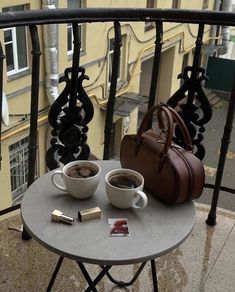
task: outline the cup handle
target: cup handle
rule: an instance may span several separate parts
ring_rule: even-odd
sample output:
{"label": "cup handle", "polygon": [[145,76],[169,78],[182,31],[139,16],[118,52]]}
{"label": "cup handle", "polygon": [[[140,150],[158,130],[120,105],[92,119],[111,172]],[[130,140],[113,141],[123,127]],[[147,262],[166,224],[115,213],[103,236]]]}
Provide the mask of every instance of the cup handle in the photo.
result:
{"label": "cup handle", "polygon": [[55,170],[52,174],[51,179],[52,184],[59,189],[63,191],[67,191],[65,187],[63,186],[62,186],[55,181],[54,178],[56,175],[61,175],[59,176],[63,177],[63,173],[61,169],[59,169]]}
{"label": "cup handle", "polygon": [[[136,193],[136,196],[139,197],[137,201],[133,206],[133,208],[140,209],[142,209],[146,207],[148,202],[148,200],[146,194],[142,191],[138,190]],[[137,204],[140,200],[140,204],[138,206]]]}

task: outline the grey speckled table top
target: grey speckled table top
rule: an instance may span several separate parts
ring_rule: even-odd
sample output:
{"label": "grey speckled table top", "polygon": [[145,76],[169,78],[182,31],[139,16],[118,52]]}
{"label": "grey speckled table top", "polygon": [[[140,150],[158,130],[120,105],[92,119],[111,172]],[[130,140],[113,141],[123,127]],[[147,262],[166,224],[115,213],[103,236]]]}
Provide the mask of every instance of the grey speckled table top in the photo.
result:
{"label": "grey speckled table top", "polygon": [[[185,240],[192,230],[195,218],[195,210],[193,202],[190,201],[176,206],[170,206],[163,204],[148,193],[148,205],[144,210],[133,209],[123,210],[113,207],[109,202],[106,196],[104,185],[104,176],[109,170],[120,167],[119,161],[98,161],[102,168],[101,179],[97,190],[91,198],[84,200],[76,200],[66,193],[59,190],[53,186],[50,180],[51,172],[37,179],[26,192],[23,198],[21,209],[21,214],[24,225],[33,238],[48,249],[62,256],[86,263],[102,264],[107,265],[117,265],[138,263],[153,259],[167,253],[178,246]],[[61,210],[64,214],[77,218],[78,210],[97,206],[101,207],[102,213],[101,218],[83,222],[79,222],[76,218],[73,225],[68,225],[61,223],[51,221],[51,212],[55,209]],[[124,237],[109,237],[108,218],[121,218],[128,218],[130,236]]]}

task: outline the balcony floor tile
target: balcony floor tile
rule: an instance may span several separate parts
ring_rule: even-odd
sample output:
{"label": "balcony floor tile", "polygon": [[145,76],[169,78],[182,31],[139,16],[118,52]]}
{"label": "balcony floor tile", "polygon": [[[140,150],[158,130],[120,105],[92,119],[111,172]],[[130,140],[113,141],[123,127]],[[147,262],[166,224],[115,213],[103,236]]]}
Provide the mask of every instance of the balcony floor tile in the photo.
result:
{"label": "balcony floor tile", "polygon": [[[218,209],[217,225],[214,227],[210,227],[205,224],[208,212],[208,205],[196,204],[197,208],[197,214],[195,226],[189,238],[178,248],[157,260],[159,288],[160,292],[185,291],[195,292],[202,291],[220,291],[233,292],[235,284],[234,276],[235,264],[234,260],[235,256],[234,244],[235,238],[235,213],[226,211],[222,209]],[[58,256],[48,251],[34,240],[22,241],[20,232],[10,228],[18,227],[22,222],[19,215],[0,221],[0,291],[11,292],[15,291],[24,292],[45,291],[50,278],[58,258]],[[86,287],[86,283],[82,275],[77,266],[76,262],[65,259],[62,265],[52,291],[83,291]],[[143,272],[134,285],[130,288],[117,288],[105,278],[100,283],[97,287],[99,291],[105,292],[112,291],[152,291],[152,284],[150,264],[147,264]],[[116,278],[127,282],[137,269],[139,265],[130,265],[128,266],[118,266],[112,268],[112,275]],[[87,265],[89,271],[94,278],[100,268],[93,265]]]}

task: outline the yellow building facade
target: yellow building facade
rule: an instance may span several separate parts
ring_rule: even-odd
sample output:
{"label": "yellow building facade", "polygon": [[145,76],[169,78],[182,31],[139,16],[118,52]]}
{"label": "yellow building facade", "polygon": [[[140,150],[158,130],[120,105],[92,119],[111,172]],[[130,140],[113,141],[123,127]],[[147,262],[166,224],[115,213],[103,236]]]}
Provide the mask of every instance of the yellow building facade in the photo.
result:
{"label": "yellow building facade", "polygon": [[[10,29],[0,30],[0,38],[6,58],[4,62],[3,90],[6,97],[7,103],[4,114],[8,115],[10,121],[2,125],[1,149],[2,155],[0,177],[1,192],[0,197],[0,210],[8,207],[18,202],[25,189],[27,180],[27,152],[29,128],[31,88],[31,45],[28,31]],[[88,142],[92,153],[101,159],[103,153],[104,137],[105,109],[109,92],[109,80],[113,46],[114,32],[113,23],[89,23],[81,25],[82,44],[81,49],[80,65],[84,67],[89,78],[83,82],[83,86],[90,97],[94,107],[94,119],[89,123]],[[143,22],[121,22],[121,29],[122,38],[121,61],[117,90],[117,97],[132,94],[148,97],[154,50],[155,35],[156,31],[152,24]],[[156,96],[156,103],[167,100],[180,86],[180,80],[176,78],[184,66],[192,65],[193,55],[198,26],[192,24],[164,23],[163,46],[161,60],[159,83]],[[52,100],[46,89],[47,61],[45,43],[45,30],[39,26],[39,32],[42,55],[40,66],[40,86],[39,97],[37,170],[36,177],[44,174],[47,170],[45,159],[45,155],[49,145],[50,135],[51,130],[47,120],[48,111]],[[57,8],[95,7],[162,8],[205,9],[214,10],[215,0],[205,1],[201,0],[193,1],[183,0],[179,1],[165,0],[149,1],[143,0],[97,1],[59,0],[54,2]],[[63,76],[64,70],[71,65],[71,26],[67,24],[60,24],[57,28],[57,70],[58,76]],[[136,132],[138,121],[138,107],[134,107],[127,117],[116,114],[114,118],[115,129],[113,139],[112,154],[118,157],[120,142],[124,134]],[[21,0],[1,1],[0,6],[3,12],[10,11],[43,9],[48,1],[30,0],[26,2]],[[211,26],[205,28],[203,43],[209,43],[211,39]],[[64,82],[56,85],[59,94],[64,89]],[[25,49],[27,57],[23,58],[19,51]],[[16,55],[11,57],[12,48]],[[20,34],[25,36],[19,41]]]}

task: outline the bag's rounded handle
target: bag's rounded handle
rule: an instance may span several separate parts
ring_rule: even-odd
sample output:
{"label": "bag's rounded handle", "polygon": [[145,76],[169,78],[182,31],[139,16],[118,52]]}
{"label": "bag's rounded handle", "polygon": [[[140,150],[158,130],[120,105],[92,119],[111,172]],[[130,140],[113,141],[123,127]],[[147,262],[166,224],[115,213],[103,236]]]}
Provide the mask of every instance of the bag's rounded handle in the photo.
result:
{"label": "bag's rounded handle", "polygon": [[[178,125],[183,136],[184,142],[186,146],[186,149],[190,151],[193,149],[192,141],[189,133],[187,128],[185,124],[180,116],[173,108],[166,104],[161,104],[161,106],[167,108],[170,112],[172,114],[173,118],[176,122]],[[162,127],[162,129],[164,129],[164,125],[161,113],[161,111],[158,111],[157,115],[158,115],[159,126],[160,124]]]}
{"label": "bag's rounded handle", "polygon": [[[167,124],[168,130],[166,134],[166,139],[162,153],[160,155],[161,157],[159,158],[163,159],[167,154],[170,146],[172,142],[173,130],[173,120],[172,116],[170,112],[167,108],[160,105],[156,105],[148,110],[148,111],[144,117],[140,125],[137,133],[136,138],[137,147],[141,140],[141,137],[146,130],[147,130],[148,124],[153,114],[156,110],[161,112],[162,110],[165,114],[167,119]],[[160,120],[158,122],[162,123]],[[161,124],[160,128],[162,126]]]}

